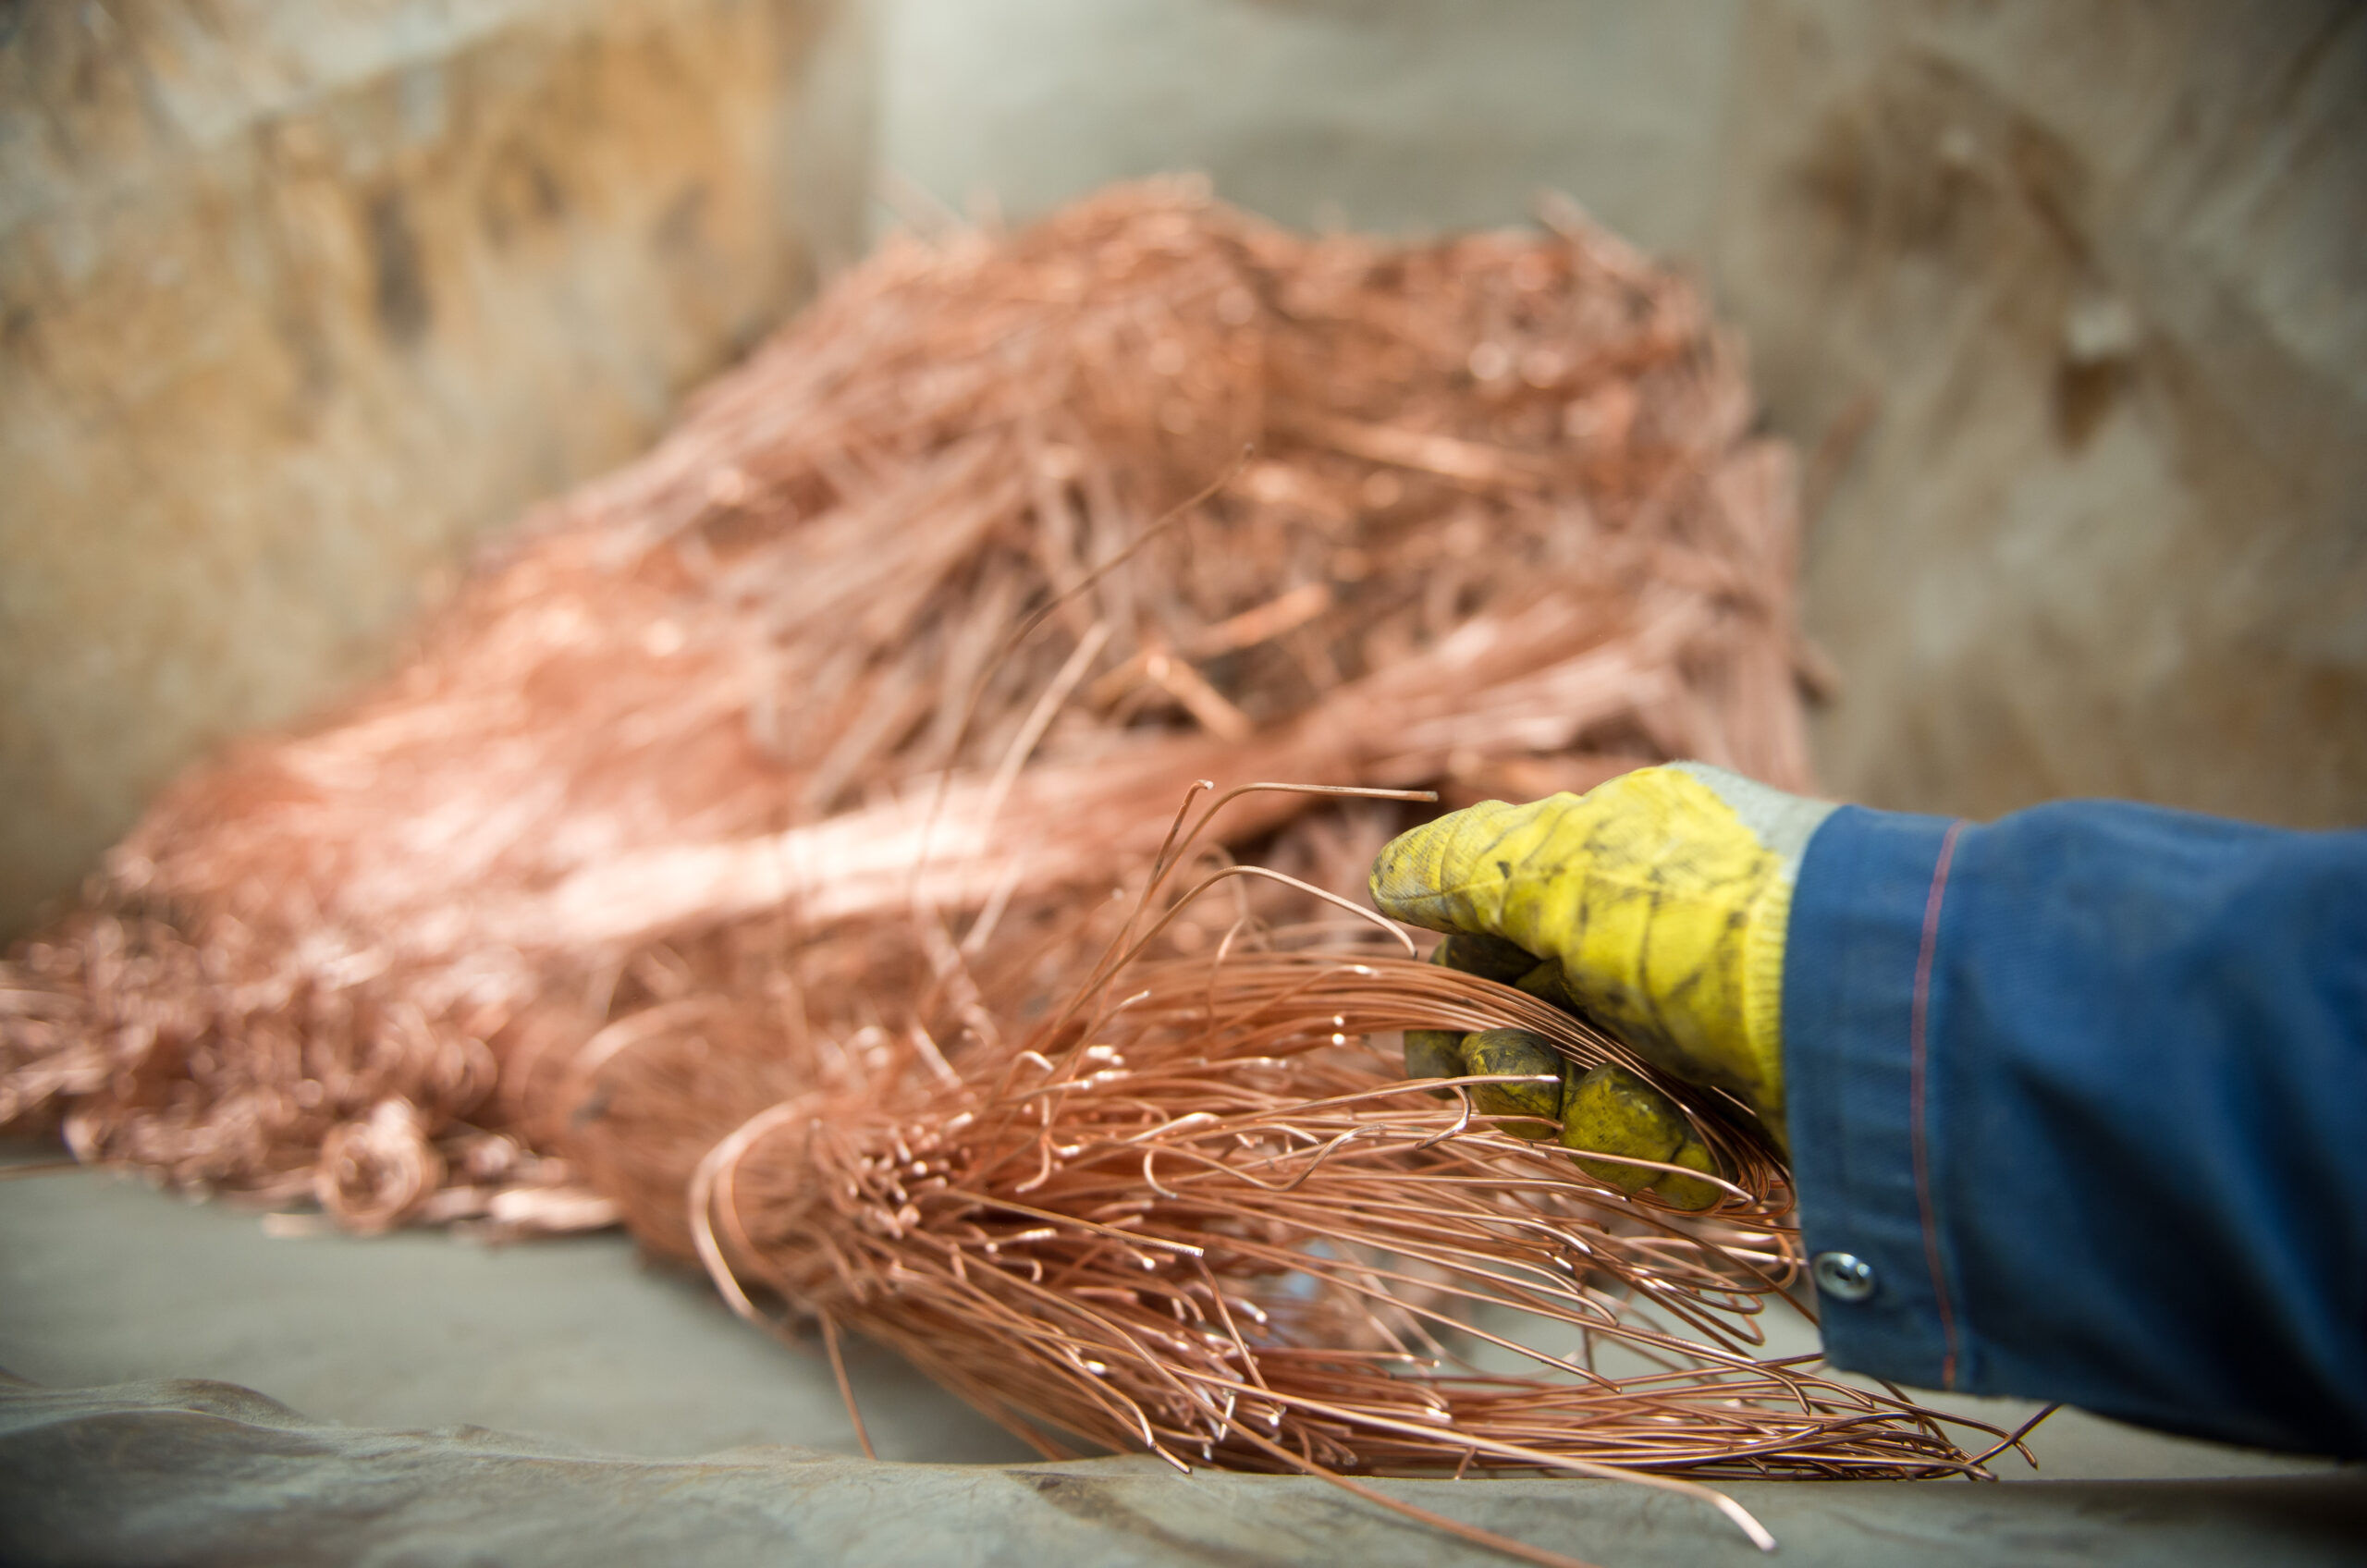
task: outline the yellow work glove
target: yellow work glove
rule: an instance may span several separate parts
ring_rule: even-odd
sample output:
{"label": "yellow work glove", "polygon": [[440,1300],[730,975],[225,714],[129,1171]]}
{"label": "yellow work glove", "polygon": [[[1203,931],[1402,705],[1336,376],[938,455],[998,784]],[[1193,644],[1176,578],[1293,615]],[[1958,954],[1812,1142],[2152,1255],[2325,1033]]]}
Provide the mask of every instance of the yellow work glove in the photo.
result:
{"label": "yellow work glove", "polygon": [[[1470,1088],[1470,1106],[1479,1115],[1506,1119],[1504,1129],[1532,1140],[1554,1136],[1574,1151],[1659,1161],[1714,1173],[1715,1162],[1683,1114],[1657,1090],[1625,1069],[1607,1063],[1583,1073],[1545,1038],[1517,1028],[1468,1033],[1406,1030],[1404,1050],[1407,1078],[1510,1074],[1557,1075],[1557,1083],[1477,1084]],[[1571,1006],[1559,980],[1559,967],[1493,936],[1449,934],[1436,946],[1429,962],[1515,986],[1560,1007]],[[1676,1207],[1696,1210],[1712,1206],[1721,1194],[1715,1187],[1642,1166],[1579,1158],[1578,1166],[1599,1180],[1629,1194],[1650,1187]]]}
{"label": "yellow work glove", "polygon": [[[1539,964],[1537,958],[1510,944],[1485,935],[1449,935],[1438,944],[1429,962],[1508,985],[1515,985]],[[1453,1077],[1463,1072],[1461,1047],[1464,1035],[1455,1032],[1410,1030],[1404,1034],[1404,1059],[1408,1078]]]}
{"label": "yellow work glove", "polygon": [[[1564,794],[1521,807],[1487,802],[1400,836],[1377,859],[1370,883],[1377,908],[1405,922],[1454,934],[1438,961],[1482,974],[1467,937],[1491,937],[1553,967],[1511,983],[1542,995],[1557,981],[1562,997],[1615,1033],[1657,1066],[1688,1081],[1725,1088],[1752,1109],[1780,1143],[1784,1135],[1781,1009],[1784,951],[1793,884],[1809,837],[1833,808],[1702,764],[1681,764],[1628,773],[1580,797]],[[1564,1090],[1564,1141],[1574,1148],[1711,1169],[1678,1111],[1635,1074],[1600,1067]],[[1709,1189],[1671,1176],[1655,1183],[1664,1198],[1684,1201],[1673,1188]],[[1653,1171],[1627,1171],[1613,1183],[1631,1189],[1653,1180]],[[1517,967],[1500,948],[1488,949],[1493,972]],[[1580,1161],[1607,1181],[1623,1168]],[[1407,1071],[1418,1066],[1409,1035]]]}

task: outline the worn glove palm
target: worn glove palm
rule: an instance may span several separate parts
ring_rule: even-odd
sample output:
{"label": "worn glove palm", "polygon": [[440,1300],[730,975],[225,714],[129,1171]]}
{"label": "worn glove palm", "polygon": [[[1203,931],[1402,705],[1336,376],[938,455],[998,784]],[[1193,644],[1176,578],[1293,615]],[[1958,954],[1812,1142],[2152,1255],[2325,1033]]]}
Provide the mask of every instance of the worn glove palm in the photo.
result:
{"label": "worn glove palm", "polygon": [[[1439,962],[1502,978],[1525,954],[1551,967],[1510,982],[1540,995],[1553,988],[1674,1076],[1727,1089],[1751,1108],[1779,1142],[1784,1135],[1781,1010],[1784,954],[1793,884],[1809,837],[1832,808],[1701,764],[1682,764],[1631,772],[1579,797],[1564,794],[1523,806],[1486,802],[1403,835],[1385,848],[1372,870],[1371,893],[1383,913],[1452,935]],[[1599,1068],[1563,1091],[1563,1141],[1574,1148],[1710,1169],[1706,1154],[1673,1105],[1631,1072]],[[1422,1037],[1425,1066],[1417,1066],[1416,1036],[1408,1035],[1408,1072],[1447,1067],[1440,1038]],[[1673,1203],[1714,1194],[1703,1184],[1666,1176],[1653,1184]],[[1582,1160],[1595,1173],[1632,1190],[1655,1175]]]}

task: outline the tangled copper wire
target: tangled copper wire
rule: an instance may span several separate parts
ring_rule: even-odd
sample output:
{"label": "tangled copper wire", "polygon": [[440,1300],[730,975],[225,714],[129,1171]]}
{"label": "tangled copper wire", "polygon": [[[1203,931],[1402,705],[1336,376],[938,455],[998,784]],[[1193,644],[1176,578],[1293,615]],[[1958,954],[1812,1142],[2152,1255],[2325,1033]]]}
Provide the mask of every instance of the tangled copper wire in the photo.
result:
{"label": "tangled copper wire", "polygon": [[[330,1133],[403,1100],[426,1141],[522,1129],[550,1050],[690,985],[677,949],[898,913],[923,863],[937,907],[1003,909],[1042,889],[1092,885],[1146,852],[1176,780],[1214,774],[1442,786],[1453,798],[1547,792],[1671,754],[1721,759],[1780,784],[1805,785],[1791,590],[1796,528],[1788,454],[1755,438],[1739,351],[1686,285],[1564,210],[1551,229],[1399,248],[1345,235],[1306,241],[1254,223],[1180,181],[1111,190],[1013,239],[964,231],[893,242],[696,404],[648,457],[534,515],[428,625],[399,675],[302,735],[251,742],[170,790],[119,849],[80,910],[18,952],[0,982],[0,1122],[61,1117],[84,1157],[146,1166],[178,1182],[346,1203],[347,1183],[317,1169]],[[1287,825],[1304,804],[1275,797],[1227,826],[1236,844]],[[1235,466],[1245,443],[1256,459],[1157,538],[1148,522]],[[429,1201],[425,1185],[362,1207],[400,1215]],[[1011,630],[1048,607],[1051,623],[1016,646]]]}
{"label": "tangled copper wire", "polygon": [[[1916,1413],[1747,1355],[1694,1310],[1773,1301],[1793,1256],[1776,1170],[1705,1110],[1735,1162],[1734,1203],[1699,1223],[1603,1194],[1538,1151],[1399,1084],[1361,1038],[1452,1015],[1499,1023],[1523,1002],[1347,949],[1301,952],[1276,921],[1297,891],[1231,876],[1233,931],[1195,903],[1165,925],[1117,1012],[1045,1021],[1110,982],[1094,961],[1157,851],[1173,790],[1192,778],[1283,778],[1526,798],[1683,754],[1805,788],[1792,459],[1758,437],[1740,351],[1688,285],[1559,206],[1541,229],[1414,245],[1282,234],[1170,180],[1108,191],[1017,236],[956,230],[894,240],[695,403],[656,450],[534,514],[434,617],[395,677],[301,734],[245,743],[167,791],[71,913],[0,968],[0,1124],[61,1123],[79,1156],[281,1202],[308,1196],[356,1229],[475,1218],[532,1229],[624,1219],[653,1247],[706,1258],[737,1300],[756,1290],[900,1344],[949,1383],[1025,1429],[1238,1464],[1383,1470],[1431,1463],[1923,1474],[1965,1463]],[[1234,803],[1194,855],[1245,853],[1317,888],[1353,889],[1404,805],[1261,790]],[[1606,1379],[1556,1351],[1543,1378],[1462,1368],[1474,1291],[1588,1344],[1616,1341],[1669,1366]],[[1710,1340],[1679,1343],[1613,1301],[1651,1302]],[[1562,1024],[1575,1053],[1617,1049]]]}
{"label": "tangled copper wire", "polygon": [[[618,1194],[645,1239],[697,1256],[742,1316],[777,1327],[775,1309],[822,1324],[834,1357],[840,1324],[889,1345],[1053,1458],[1105,1448],[1147,1450],[1176,1464],[1347,1476],[1527,1470],[1624,1476],[1896,1477],[1984,1474],[1926,1410],[1821,1375],[1812,1356],[1764,1357],[1763,1315],[1796,1311],[1800,1254],[1784,1169],[1740,1108],[1662,1077],[1611,1037],[1518,990],[1413,961],[1411,940],[1329,923],[1275,925],[1273,899],[1222,898],[1226,879],[1273,872],[1175,850],[1152,865],[1134,904],[1104,903],[1051,938],[1058,949],[1101,948],[1073,995],[1036,997],[1036,1022],[1007,1042],[938,1051],[931,1032],[954,1035],[953,999],[1007,984],[1041,942],[955,962],[923,989],[912,1035],[881,1051],[884,1077],[853,1087],[743,1084],[736,1097],[704,1072],[717,1040],[623,1042],[578,1082],[595,1140],[698,1157],[683,1207],[681,1171],[645,1163]],[[1401,1029],[1538,1030],[1583,1066],[1612,1059],[1653,1079],[1684,1104],[1723,1170],[1722,1201],[1703,1214],[1623,1194],[1502,1118],[1478,1114],[1466,1090],[1492,1079],[1406,1082],[1393,1048]],[[1208,951],[1178,957],[1170,933],[1215,903],[1226,931]],[[1677,1484],[1754,1534],[1760,1527],[1716,1494]]]}

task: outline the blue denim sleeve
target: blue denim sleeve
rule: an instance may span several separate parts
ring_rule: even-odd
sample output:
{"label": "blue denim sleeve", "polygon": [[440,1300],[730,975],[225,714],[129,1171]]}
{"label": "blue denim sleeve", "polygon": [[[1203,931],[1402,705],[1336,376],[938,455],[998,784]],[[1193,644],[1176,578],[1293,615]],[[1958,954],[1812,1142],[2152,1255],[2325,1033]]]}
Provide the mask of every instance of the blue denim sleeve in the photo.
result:
{"label": "blue denim sleeve", "polygon": [[1789,1122],[1807,1248],[1861,1259],[1868,1271],[1820,1300],[1827,1354],[1834,1365],[1918,1386],[2058,1401],[2132,1422],[2225,1441],[2351,1457],[2367,1455],[2367,833],[2310,833],[2259,827],[2119,802],[2044,805],[1983,827],[1844,806],[1820,827],[1804,858],[1788,929],[1783,1008]]}

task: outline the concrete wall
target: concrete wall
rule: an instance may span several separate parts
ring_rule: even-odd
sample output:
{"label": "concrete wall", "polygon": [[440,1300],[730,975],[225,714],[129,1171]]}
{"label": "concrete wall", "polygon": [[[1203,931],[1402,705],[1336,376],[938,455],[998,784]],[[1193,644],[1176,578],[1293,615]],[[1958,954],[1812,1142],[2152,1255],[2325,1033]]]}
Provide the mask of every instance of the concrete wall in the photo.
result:
{"label": "concrete wall", "polygon": [[71,886],[160,784],[195,754],[245,728],[291,719],[380,667],[418,603],[479,535],[542,496],[627,457],[661,427],[677,398],[785,316],[828,264],[859,251],[870,154],[869,20],[852,0],[329,0],[113,1],[0,6],[0,936]]}
{"label": "concrete wall", "polygon": [[1709,232],[1717,197],[1716,163],[1742,8],[1733,0],[1663,6],[1621,0],[886,0],[881,157],[886,166],[957,207],[981,196],[1022,218],[1110,180],[1183,167],[1209,172],[1221,196],[1293,225],[1416,231],[1522,222],[1542,187],[1574,192],[1631,238],[1652,247],[1693,250]]}
{"label": "concrete wall", "polygon": [[1699,269],[1755,343],[1771,423],[1816,454],[1808,614],[1847,682],[1817,734],[1830,788],[1879,804],[1988,813],[2061,792],[2122,793],[2299,823],[2367,818],[2367,11],[2330,0],[2252,6],[1728,0],[112,0],[0,8],[0,934],[73,882],[172,771],[232,732],[296,717],[378,668],[421,598],[483,530],[644,443],[680,395],[772,324],[862,238],[876,86],[881,163],[957,207],[988,192],[1016,220],[1114,178],[1198,165],[1231,197],[1288,222],[1411,229],[1520,221],[1540,185],[1567,190],[1620,229]]}
{"label": "concrete wall", "polygon": [[2367,11],[2350,4],[1883,6],[1851,0],[1783,0],[1747,11],[1712,253],[1721,295],[1752,333],[1761,385],[1779,420],[1807,438],[1870,420],[1819,522],[1806,568],[1811,625],[1849,679],[1818,736],[1820,763],[1834,786],[1878,802],[1985,815],[2063,792],[2107,792],[2302,824],[2367,823]]}
{"label": "concrete wall", "polygon": [[2299,824],[2367,820],[2367,10],[2335,1],[2255,5],[1822,0],[1661,6],[1533,0],[891,0],[881,147],[889,165],[955,204],[990,190],[1018,217],[1108,179],[1184,165],[1208,168],[1221,193],[1284,221],[1410,228],[1519,221],[1539,184],[1559,186],[1638,240],[1699,266],[1754,342],[1771,423],[1814,454],[1808,619],[1844,672],[1845,695],[1818,724],[1819,766],[1834,792],[1890,806],[1992,814],[2061,793],[2116,793]]}

